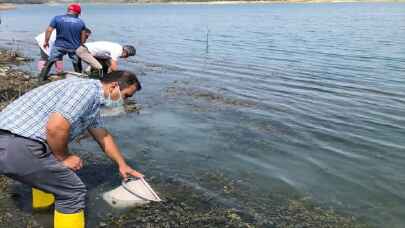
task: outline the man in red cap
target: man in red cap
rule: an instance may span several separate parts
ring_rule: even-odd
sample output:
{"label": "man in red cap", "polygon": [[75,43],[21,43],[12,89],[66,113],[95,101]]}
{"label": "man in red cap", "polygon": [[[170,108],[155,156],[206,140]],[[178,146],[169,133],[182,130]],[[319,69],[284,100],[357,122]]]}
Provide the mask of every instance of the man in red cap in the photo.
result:
{"label": "man in red cap", "polygon": [[81,13],[81,6],[77,3],[73,3],[68,6],[67,13],[63,15],[55,16],[50,23],[46,31],[45,40],[43,45],[44,49],[49,49],[49,40],[51,36],[53,30],[56,29],[56,39],[54,45],[50,51],[50,55],[47,62],[45,66],[38,77],[40,81],[47,80],[49,72],[53,64],[58,60],[62,60],[64,55],[68,54],[69,58],[71,58],[73,63],[74,69],[77,72],[81,72],[82,70],[79,63],[79,57],[75,53],[76,49],[80,47],[85,41],[86,37],[85,28],[85,23],[78,17]]}
{"label": "man in red cap", "polygon": [[73,3],[68,6],[68,11],[74,12],[75,13],[79,15],[81,14],[81,7],[79,3]]}

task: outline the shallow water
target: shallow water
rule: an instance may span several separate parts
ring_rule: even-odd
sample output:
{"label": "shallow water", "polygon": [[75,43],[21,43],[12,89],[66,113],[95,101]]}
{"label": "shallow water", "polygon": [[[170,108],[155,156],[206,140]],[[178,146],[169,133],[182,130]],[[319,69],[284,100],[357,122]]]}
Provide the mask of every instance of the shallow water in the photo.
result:
{"label": "shallow water", "polygon": [[[241,179],[254,184],[259,191],[271,191],[278,189],[309,195],[316,203],[361,217],[379,227],[405,227],[405,158],[404,152],[405,118],[405,39],[405,3],[343,3],[339,4],[263,4],[205,5],[84,5],[83,18],[93,31],[92,40],[107,40],[135,44],[138,56],[123,62],[123,66],[138,73],[145,89],[136,96],[136,100],[144,107],[140,114],[130,114],[107,122],[124,152],[147,176],[149,172],[163,172],[169,176],[182,176],[186,181],[191,174],[213,169],[220,170],[231,178]],[[36,34],[44,30],[51,17],[64,11],[63,5],[35,5],[31,6],[19,6],[18,10],[1,12],[0,45],[19,49],[29,55],[37,57],[39,53],[33,39]],[[92,190],[92,198],[117,183],[117,175],[106,176],[106,182]],[[96,144],[85,142],[80,146],[72,146],[98,152]],[[35,71],[35,63],[24,68]]]}

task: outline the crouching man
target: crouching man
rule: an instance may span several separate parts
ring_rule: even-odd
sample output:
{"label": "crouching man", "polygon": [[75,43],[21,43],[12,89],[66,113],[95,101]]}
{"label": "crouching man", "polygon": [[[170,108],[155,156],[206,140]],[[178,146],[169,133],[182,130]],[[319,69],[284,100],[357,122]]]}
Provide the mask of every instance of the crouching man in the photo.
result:
{"label": "crouching man", "polygon": [[[110,72],[118,70],[118,58],[126,59],[129,57],[136,55],[136,50],[134,46],[130,45],[121,45],[117,43],[105,41],[97,41],[95,42],[88,42],[83,45],[76,50],[76,54],[82,58],[84,62],[88,63],[92,69],[98,71],[102,68],[102,74],[106,74]],[[103,77],[100,74],[99,77]]]}
{"label": "crouching man", "polygon": [[31,186],[33,190],[33,207],[42,207],[51,205],[55,198],[54,228],[81,228],[85,226],[84,210],[87,190],[85,185],[75,172],[82,168],[83,163],[80,157],[69,152],[68,143],[84,132],[88,130],[106,154],[117,164],[120,175],[125,179],[129,176],[142,177],[142,174],[136,171],[127,164],[122,154],[110,133],[104,128],[99,109],[105,106],[114,106],[122,104],[124,99],[132,96],[142,88],[135,74],[127,71],[115,71],[98,80],[75,78],[70,78],[49,83],[26,93],[5,108],[0,114],[0,173]]}

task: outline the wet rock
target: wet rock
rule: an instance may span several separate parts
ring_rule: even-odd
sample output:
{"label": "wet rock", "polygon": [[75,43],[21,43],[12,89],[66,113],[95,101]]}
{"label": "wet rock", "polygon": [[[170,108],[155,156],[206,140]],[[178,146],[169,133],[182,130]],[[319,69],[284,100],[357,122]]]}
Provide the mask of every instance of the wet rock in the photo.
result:
{"label": "wet rock", "polygon": [[124,108],[125,106],[125,111],[129,113],[134,112],[139,114],[140,110],[142,109],[140,105],[134,100],[126,100],[125,104]]}
{"label": "wet rock", "polygon": [[[2,98],[0,102],[9,102],[26,92],[36,87],[36,82],[32,76],[28,73],[13,68],[7,65],[0,65],[0,94]],[[11,57],[4,54],[5,52],[0,50],[0,63],[5,61],[9,61]],[[15,59],[14,62],[15,64]]]}
{"label": "wet rock", "polygon": [[[193,99],[188,105],[193,106],[193,110],[200,112],[208,111],[209,108],[204,106],[204,104],[198,105],[197,101],[198,102],[204,102],[214,106],[215,108],[238,107],[250,108],[256,106],[256,102],[251,100],[243,99],[227,95],[222,92],[224,91],[216,91],[212,89],[211,90],[203,88],[193,87],[188,84],[188,82],[183,82],[175,81],[172,85],[167,88],[165,93],[166,97],[171,98],[180,98],[188,100]],[[178,101],[178,99],[175,100]]]}
{"label": "wet rock", "polygon": [[17,64],[31,61],[34,59],[26,57],[23,54],[16,50],[6,50],[2,49],[4,50],[0,50],[0,63]]}

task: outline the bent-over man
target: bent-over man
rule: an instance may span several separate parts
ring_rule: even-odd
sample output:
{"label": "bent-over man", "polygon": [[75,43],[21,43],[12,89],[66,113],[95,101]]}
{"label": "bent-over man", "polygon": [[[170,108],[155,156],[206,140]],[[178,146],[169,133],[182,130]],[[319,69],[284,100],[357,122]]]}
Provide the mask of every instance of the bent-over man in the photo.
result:
{"label": "bent-over man", "polygon": [[[95,42],[89,42],[84,45],[87,50],[81,50],[81,48],[78,49],[77,52],[84,52],[87,51],[102,65],[103,73],[106,74],[110,72],[118,70],[118,59],[123,58],[125,59],[131,56],[136,56],[136,50],[134,46],[130,45],[121,45],[117,43],[105,41],[97,41]],[[94,68],[92,64],[90,65]],[[78,53],[76,54],[82,54]]]}
{"label": "bent-over man", "polygon": [[0,173],[31,186],[33,190],[33,207],[43,207],[50,206],[55,200],[54,228],[83,228],[85,223],[84,213],[87,190],[85,185],[75,172],[81,169],[83,165],[82,159],[77,155],[69,152],[68,143],[84,132],[89,131],[92,136],[98,143],[105,153],[109,157],[117,164],[120,175],[125,179],[130,175],[142,178],[142,174],[131,168],[126,162],[112,135],[103,126],[103,122],[100,115],[100,108],[123,104],[123,100],[132,96],[142,88],[135,74],[127,71],[114,71],[100,80],[76,78],[77,77],[52,82],[32,90],[28,92],[7,106],[0,114]]}

